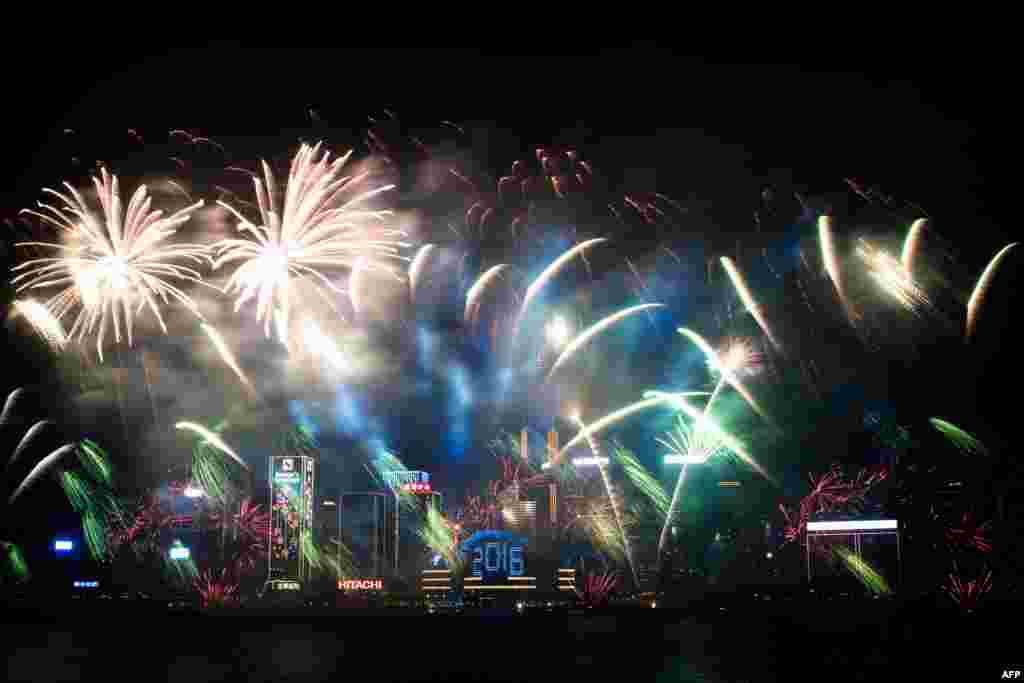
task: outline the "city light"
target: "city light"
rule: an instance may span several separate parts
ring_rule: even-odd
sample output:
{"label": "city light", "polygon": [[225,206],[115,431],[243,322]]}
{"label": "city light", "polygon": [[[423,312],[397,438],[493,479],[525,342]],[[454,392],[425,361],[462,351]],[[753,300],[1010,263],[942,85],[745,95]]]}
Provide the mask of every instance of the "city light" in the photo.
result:
{"label": "city light", "polygon": [[726,488],[736,488],[741,486],[741,483],[737,481],[720,481],[718,484],[719,487]]}
{"label": "city light", "polygon": [[194,499],[202,497],[204,495],[204,491],[200,488],[194,484],[190,484],[185,488],[183,493],[185,497]]}
{"label": "city light", "polygon": [[706,462],[707,458],[695,455],[689,455],[669,454],[664,456],[663,462],[667,465],[700,464]]}
{"label": "city light", "polygon": [[765,557],[770,560],[771,559],[773,558],[773,553],[771,552],[766,552]]}
{"label": "city light", "polygon": [[75,588],[98,588],[98,581],[94,580],[77,580],[72,583]]}
{"label": "city light", "polygon": [[171,560],[186,560],[190,558],[190,551],[188,547],[178,545],[171,548],[169,555]]}
{"label": "city light", "polygon": [[572,461],[575,466],[600,466],[609,464],[609,458],[605,457],[579,457],[581,458],[576,458]]}
{"label": "city light", "polygon": [[73,551],[73,543],[71,540],[59,539],[54,541],[54,550],[59,553],[65,553]]}
{"label": "city light", "polygon": [[898,529],[898,520],[855,520],[853,521],[829,521],[807,522],[807,531],[858,531],[881,530],[894,530]]}

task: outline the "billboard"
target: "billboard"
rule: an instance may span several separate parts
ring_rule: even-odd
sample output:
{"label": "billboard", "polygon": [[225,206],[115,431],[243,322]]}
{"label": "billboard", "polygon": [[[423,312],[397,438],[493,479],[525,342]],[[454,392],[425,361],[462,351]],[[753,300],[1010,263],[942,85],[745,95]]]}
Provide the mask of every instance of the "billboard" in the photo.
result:
{"label": "billboard", "polygon": [[315,460],[307,456],[272,456],[270,469],[271,509],[269,579],[287,579],[304,580],[308,578],[309,566],[308,558],[304,555],[303,536],[312,534],[315,487]]}

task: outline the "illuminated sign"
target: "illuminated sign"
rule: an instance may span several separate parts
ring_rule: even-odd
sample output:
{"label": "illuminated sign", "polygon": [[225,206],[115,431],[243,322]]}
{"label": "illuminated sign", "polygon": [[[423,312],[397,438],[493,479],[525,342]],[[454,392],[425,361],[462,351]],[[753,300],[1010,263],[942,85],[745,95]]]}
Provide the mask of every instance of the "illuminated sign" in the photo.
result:
{"label": "illuminated sign", "polygon": [[299,582],[291,581],[276,581],[271,584],[272,590],[285,591],[301,591],[301,585]]}
{"label": "illuminated sign", "polygon": [[291,458],[284,458],[281,462],[281,472],[290,472],[294,471],[294,460]]}
{"label": "illuminated sign", "polygon": [[576,466],[608,465],[609,461],[608,457],[582,457],[573,459],[573,464]]}
{"label": "illuminated sign", "polygon": [[275,473],[274,477],[275,481],[280,482],[293,482],[300,481],[301,477],[300,473],[296,472],[286,472],[280,471]]}
{"label": "illuminated sign", "polygon": [[190,552],[189,548],[182,546],[175,546],[170,549],[170,559],[175,560],[186,560],[190,558]]}
{"label": "illuminated sign", "polygon": [[60,552],[70,552],[73,548],[73,542],[70,540],[56,540],[54,543],[54,547],[55,551]]}
{"label": "illuminated sign", "polygon": [[72,583],[75,588],[98,588],[98,581],[93,580],[88,581],[77,580]]}
{"label": "illuminated sign", "polygon": [[860,520],[858,521],[831,521],[807,522],[807,531],[863,531],[894,530],[898,529],[898,520]]}
{"label": "illuminated sign", "polygon": [[337,584],[338,590],[383,590],[383,580],[379,579],[356,579],[354,580],[339,580]]}

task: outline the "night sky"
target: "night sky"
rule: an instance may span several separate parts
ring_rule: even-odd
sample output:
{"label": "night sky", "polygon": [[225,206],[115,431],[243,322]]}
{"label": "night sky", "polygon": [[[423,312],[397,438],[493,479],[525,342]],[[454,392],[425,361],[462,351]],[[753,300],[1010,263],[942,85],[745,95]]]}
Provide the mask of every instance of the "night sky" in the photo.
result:
{"label": "night sky", "polygon": [[[326,139],[336,151],[355,143],[358,157],[368,151],[360,144],[370,116],[383,121],[385,108],[399,117],[403,133],[443,148],[442,120],[455,122],[466,131],[452,150],[490,176],[504,175],[514,160],[530,158],[536,145],[574,146],[618,189],[662,192],[689,207],[676,228],[656,234],[639,229],[620,233],[621,255],[655,267],[657,244],[668,243],[682,251],[677,282],[661,270],[651,288],[672,301],[673,314],[630,323],[647,336],[619,335],[604,343],[602,360],[633,380],[628,390],[598,385],[590,402],[610,408],[638,398],[640,391],[689,372],[688,361],[656,350],[678,325],[703,320],[714,305],[689,288],[703,276],[705,258],[734,252],[737,241],[784,251],[795,230],[796,214],[755,231],[753,215],[769,185],[779,197],[796,191],[835,212],[838,234],[868,226],[899,237],[909,224],[868,212],[842,181],[852,176],[925,208],[967,291],[995,252],[1020,234],[1009,205],[1014,167],[1007,163],[1011,112],[998,105],[1006,72],[998,60],[977,63],[932,61],[799,65],[727,65],[674,56],[671,50],[651,45],[584,56],[509,56],[462,50],[267,50],[226,46],[129,57],[98,46],[67,47],[70,64],[53,73],[15,50],[3,60],[22,68],[6,75],[6,176],[0,188],[0,218],[16,218],[16,212],[41,198],[40,188],[71,178],[102,158],[130,176],[144,160],[161,160],[153,175],[173,172],[162,146],[170,129],[183,128],[221,142],[238,163],[266,156],[287,159],[299,139]],[[441,482],[457,491],[491,475],[483,449],[497,428],[528,419],[540,430],[548,403],[516,398],[497,426],[492,411],[465,411],[467,405],[492,400],[501,375],[485,351],[449,331],[443,312],[409,333],[422,360],[425,346],[458,359],[462,380],[437,383],[424,365],[408,358],[409,343],[373,337],[402,370],[402,386],[376,379],[353,399],[328,390],[290,407],[282,396],[275,415],[309,416],[327,403],[320,436],[335,453],[365,449],[380,435],[413,466],[433,470]],[[932,406],[917,406],[917,396],[938,402],[988,438],[1008,443],[1014,406],[1007,404],[1005,386],[1020,385],[1019,362],[1007,346],[1019,255],[1007,261],[989,300],[976,346],[921,341],[918,365],[895,361],[863,383],[885,387],[905,416],[930,417]],[[156,408],[171,418],[207,417],[234,394],[221,395],[214,379],[193,369],[185,374],[189,344],[158,340],[140,345],[166,358],[168,399]],[[59,390],[49,363],[6,324],[3,390],[44,383],[35,400],[52,414],[68,414],[67,395],[46,404]],[[151,477],[175,460],[160,447],[185,442],[130,428],[128,441],[144,451],[130,456],[120,436],[110,436],[110,447],[121,470]],[[120,433],[116,415],[100,410],[91,417],[77,415],[77,426],[97,438]],[[603,288],[618,288],[627,280],[621,263],[594,257]],[[62,505],[58,487],[41,485],[36,500],[19,502],[31,514]],[[245,350],[250,363],[272,362],[273,349],[256,344]],[[334,457],[334,487],[359,470]],[[556,283],[549,296],[572,299],[586,287]],[[636,301],[627,296],[594,305],[607,311]],[[124,131],[131,127],[147,141],[141,153]],[[147,415],[146,394],[134,392],[136,413]],[[360,400],[402,407],[401,411],[368,409]],[[402,202],[415,204],[416,192],[403,186]],[[450,427],[462,419],[468,438]],[[533,274],[545,259],[532,258]]]}

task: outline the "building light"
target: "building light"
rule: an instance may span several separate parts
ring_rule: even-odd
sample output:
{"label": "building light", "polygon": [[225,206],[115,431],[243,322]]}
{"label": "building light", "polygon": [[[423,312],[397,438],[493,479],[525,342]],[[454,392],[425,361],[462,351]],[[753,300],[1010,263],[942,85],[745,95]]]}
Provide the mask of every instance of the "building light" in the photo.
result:
{"label": "building light", "polygon": [[894,530],[898,529],[898,520],[853,520],[851,521],[827,521],[807,522],[807,531],[864,531],[887,530]]}
{"label": "building light", "polygon": [[708,459],[705,457],[690,455],[669,454],[664,456],[663,463],[667,465],[692,464],[703,464]]}
{"label": "building light", "polygon": [[200,487],[190,484],[186,486],[183,493],[185,497],[193,499],[203,497],[204,493],[203,489],[199,488]]}
{"label": "building light", "polygon": [[552,463],[550,462],[545,462],[541,465],[541,469],[544,470],[550,469],[552,467]]}
{"label": "building light", "polygon": [[184,546],[179,545],[171,548],[169,555],[171,560],[188,560],[190,557],[190,549]]}
{"label": "building light", "polygon": [[573,459],[573,464],[576,466],[587,466],[608,465],[609,461],[608,457],[582,457]]}
{"label": "building light", "polygon": [[54,550],[58,553],[65,553],[69,552],[73,550],[73,541],[64,539],[57,539],[54,543]]}
{"label": "building light", "polygon": [[77,580],[73,582],[73,587],[86,589],[93,588],[98,588],[99,583],[95,580]]}
{"label": "building light", "polygon": [[719,481],[718,486],[724,488],[736,488],[741,486],[741,483],[738,481]]}

